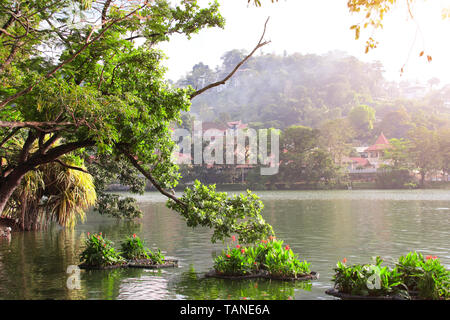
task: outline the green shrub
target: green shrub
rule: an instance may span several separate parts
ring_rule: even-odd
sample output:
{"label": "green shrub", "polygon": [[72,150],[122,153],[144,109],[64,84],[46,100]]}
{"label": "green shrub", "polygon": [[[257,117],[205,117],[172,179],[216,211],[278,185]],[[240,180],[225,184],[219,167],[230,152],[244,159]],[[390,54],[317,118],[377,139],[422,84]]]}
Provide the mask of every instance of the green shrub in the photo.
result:
{"label": "green shrub", "polygon": [[447,271],[438,258],[434,256],[427,256],[426,258],[420,253],[414,252],[410,252],[405,256],[399,257],[396,267],[401,275],[403,281],[410,291],[417,292],[421,298],[430,299],[450,299],[450,271]]}
{"label": "green shrub", "polygon": [[268,247],[269,249],[265,257],[265,266],[270,274],[274,276],[283,277],[297,277],[297,275],[303,275],[308,274],[311,272],[309,268],[310,264],[305,261],[299,261],[297,255],[295,255],[288,245],[283,246],[283,241],[268,241]]}
{"label": "green shrub", "polygon": [[103,267],[118,264],[125,261],[120,255],[120,254],[116,252],[111,241],[104,239],[101,233],[90,235],[88,232],[88,237],[85,242],[86,246],[85,250],[81,253],[80,258],[81,262],[86,265],[91,266],[96,266]]}
{"label": "green shrub", "polygon": [[336,290],[337,288],[340,292],[353,295],[370,296],[383,296],[397,294],[407,294],[406,289],[401,280],[401,276],[396,269],[391,270],[387,267],[382,267],[381,265],[383,261],[380,257],[375,257],[375,264],[357,264],[350,266],[346,266],[346,260],[337,263],[337,267],[334,269],[335,273],[332,279],[334,282]]}
{"label": "green shrub", "polygon": [[247,247],[241,247],[239,244],[232,248],[227,247],[227,251],[223,250],[221,255],[217,256],[214,261],[214,268],[217,272],[229,275],[245,275],[258,272],[264,269],[270,275],[280,277],[296,277],[299,275],[310,274],[309,264],[305,261],[301,262],[289,247],[288,245],[284,246],[282,241],[278,241],[272,237],[268,240],[264,240],[257,244]]}
{"label": "green shrub", "polygon": [[148,259],[150,258],[146,251],[147,251],[143,244],[143,243],[139,237],[134,234],[132,235],[134,236],[127,237],[121,244],[121,255],[125,258],[129,260],[144,259]]}
{"label": "green shrub", "polygon": [[221,255],[217,256],[214,262],[214,269],[220,273],[231,275],[245,275],[250,273],[257,268],[254,264],[254,260],[250,256],[246,255],[246,249],[241,247],[238,244],[236,247],[232,248],[227,247],[227,251],[223,250]]}
{"label": "green shrub", "polygon": [[125,259],[132,260],[147,259],[151,260],[155,264],[162,264],[165,258],[159,249],[157,252],[153,252],[145,247],[143,242],[135,233],[131,236],[126,238],[121,244],[121,254]]}
{"label": "green shrub", "polygon": [[400,256],[393,269],[381,266],[382,261],[378,256],[374,264],[370,264],[346,266],[346,260],[338,262],[333,279],[335,286],[340,292],[354,295],[373,296],[391,295],[400,294],[408,297],[413,296],[417,296],[424,299],[450,299],[450,272],[446,270],[437,257],[429,256],[425,258],[422,254],[415,252],[411,252],[404,256]]}

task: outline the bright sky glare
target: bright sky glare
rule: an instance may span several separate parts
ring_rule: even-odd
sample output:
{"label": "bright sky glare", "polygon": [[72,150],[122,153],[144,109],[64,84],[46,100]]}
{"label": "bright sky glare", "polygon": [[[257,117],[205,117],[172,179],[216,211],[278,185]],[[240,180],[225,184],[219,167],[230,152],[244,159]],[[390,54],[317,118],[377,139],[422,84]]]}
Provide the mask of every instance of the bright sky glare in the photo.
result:
{"label": "bright sky glare", "polygon": [[[362,30],[360,40],[354,40],[354,31],[350,30],[350,26],[361,20],[363,16],[349,14],[346,0],[282,0],[272,5],[269,0],[262,0],[263,6],[259,8],[247,4],[247,0],[220,0],[222,14],[226,20],[225,29],[215,28],[201,31],[190,40],[177,36],[173,37],[171,41],[160,46],[167,54],[168,77],[173,80],[177,80],[191,70],[193,66],[200,61],[209,65],[212,69],[221,64],[220,56],[227,51],[234,49],[244,49],[248,52],[255,46],[261,35],[266,18],[270,16],[265,39],[272,40],[270,44],[262,48],[262,52],[283,54],[284,50],[289,54],[296,52],[303,54],[323,54],[335,50],[344,51],[366,62],[378,60],[384,65],[385,72],[384,76],[389,80],[398,81],[406,80],[425,83],[432,77],[441,79],[441,85],[450,83],[450,40],[450,18],[442,20],[442,8],[450,8],[450,0],[418,0],[413,8],[414,20],[411,19],[405,6],[401,5],[384,18],[384,30],[377,30],[373,37],[379,42],[378,48],[365,54],[365,41],[371,34],[371,29]],[[207,6],[208,0],[198,0],[201,6]],[[432,56],[433,60],[430,64],[426,58],[427,53]],[[425,56],[419,57],[420,51],[425,51]],[[402,76],[400,70],[405,63],[404,72]]]}

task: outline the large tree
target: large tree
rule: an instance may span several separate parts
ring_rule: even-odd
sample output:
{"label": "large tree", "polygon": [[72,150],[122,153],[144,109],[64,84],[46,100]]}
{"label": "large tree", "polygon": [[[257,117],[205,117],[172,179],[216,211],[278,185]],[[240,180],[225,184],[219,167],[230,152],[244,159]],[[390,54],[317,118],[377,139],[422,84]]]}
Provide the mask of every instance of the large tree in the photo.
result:
{"label": "large tree", "polygon": [[[265,236],[273,231],[261,217],[262,204],[253,194],[230,204],[218,213],[203,205],[209,196],[214,199],[215,191],[198,186],[190,191],[198,197],[192,196],[189,203],[176,197],[169,191],[179,180],[178,167],[170,160],[174,144],[171,138],[170,123],[179,120],[181,111],[187,111],[193,98],[209,89],[224,83],[266,42],[263,35],[253,50],[238,63],[223,79],[198,89],[172,87],[164,80],[163,53],[154,47],[160,42],[168,40],[171,34],[183,34],[188,37],[206,27],[223,27],[224,21],[218,10],[217,1],[202,9],[195,1],[182,0],[179,5],[172,5],[166,0],[113,1],[109,0],[18,1],[2,0],[0,4],[0,78],[3,84],[0,93],[0,155],[2,159],[0,175],[0,213],[4,209],[9,199],[27,173],[42,165],[56,161],[63,166],[68,166],[60,157],[75,152],[87,156],[101,166],[110,160],[123,161],[124,166],[115,166],[119,172],[130,166],[134,167],[132,175],[141,174],[159,191],[170,199],[171,206],[182,214],[188,221],[216,228],[215,240],[235,232],[250,240],[249,231],[254,237]],[[16,137],[21,137],[25,143],[18,145],[13,143]],[[223,226],[226,217],[227,222],[235,222]]]}

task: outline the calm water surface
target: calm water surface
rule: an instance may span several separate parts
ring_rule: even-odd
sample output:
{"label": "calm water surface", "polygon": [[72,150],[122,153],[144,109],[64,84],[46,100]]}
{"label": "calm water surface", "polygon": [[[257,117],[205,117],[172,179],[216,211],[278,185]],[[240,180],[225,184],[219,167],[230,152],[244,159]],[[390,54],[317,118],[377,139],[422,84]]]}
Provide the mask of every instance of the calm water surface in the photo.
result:
{"label": "calm water surface", "polygon": [[[265,204],[264,217],[273,226],[278,238],[284,240],[300,258],[308,260],[313,271],[319,272],[320,278],[316,281],[302,283],[262,280],[233,281],[204,278],[204,274],[211,269],[213,258],[227,245],[210,243],[212,231],[202,228],[191,230],[178,215],[165,207],[165,199],[157,193],[150,193],[137,197],[145,214],[143,218],[135,221],[120,221],[90,213],[85,224],[81,224],[71,231],[56,227],[44,232],[14,233],[10,242],[0,239],[0,299],[243,299],[334,299],[323,292],[331,286],[332,270],[338,260],[345,258],[351,263],[369,262],[371,257],[378,255],[388,261],[413,250],[437,256],[450,269],[450,190],[403,191],[354,190],[350,191],[276,191],[258,192]],[[144,239],[148,247],[160,247],[167,257],[178,258],[179,268],[158,270],[122,269],[103,271],[81,271],[81,290],[67,290],[67,266],[79,263],[78,255],[83,249],[86,232],[101,232],[118,245],[125,236],[136,233]]]}

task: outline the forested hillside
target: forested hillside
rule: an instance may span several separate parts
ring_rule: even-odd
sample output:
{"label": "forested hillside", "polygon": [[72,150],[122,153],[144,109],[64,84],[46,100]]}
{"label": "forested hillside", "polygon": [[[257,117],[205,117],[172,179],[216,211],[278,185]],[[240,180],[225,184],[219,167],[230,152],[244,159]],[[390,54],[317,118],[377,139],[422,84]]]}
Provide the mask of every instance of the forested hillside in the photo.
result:
{"label": "forested hillside", "polygon": [[[383,79],[383,67],[381,63],[365,63],[342,52],[331,52],[325,55],[301,54],[284,55],[264,54],[250,59],[225,86],[218,87],[193,100],[191,112],[198,120],[224,122],[234,120],[241,120],[254,128],[272,127],[282,129],[296,124],[320,129],[327,120],[347,118],[356,130],[354,138],[362,143],[369,143],[382,131],[390,138],[398,138],[405,137],[410,129],[418,125],[425,126],[431,130],[450,126],[450,87],[437,88],[439,81],[435,79],[424,79],[425,86],[404,82],[397,84]],[[195,65],[191,72],[177,82],[177,86],[184,87],[190,85],[198,89],[209,83],[222,79],[245,55],[245,51],[233,50],[222,55],[222,65],[213,69],[201,62]],[[356,111],[362,106],[366,106],[369,115]]]}

